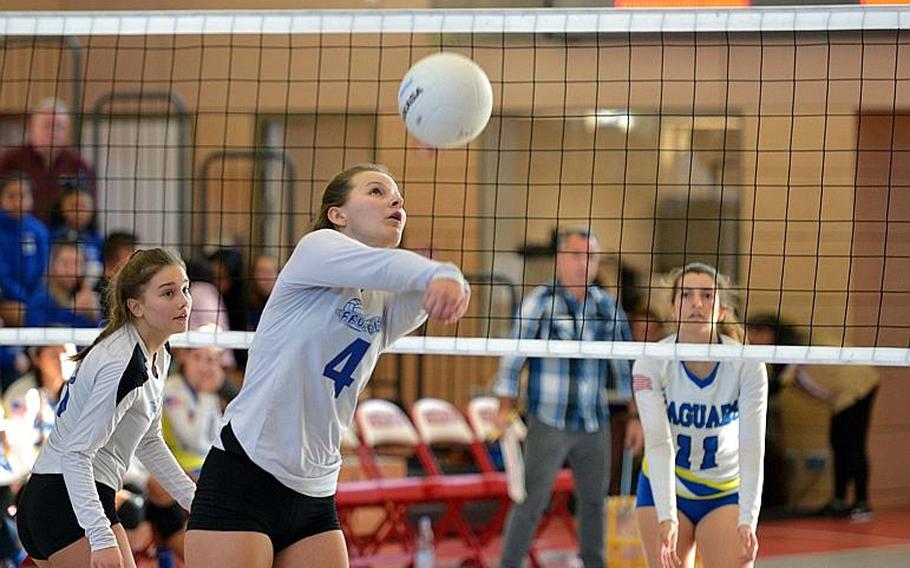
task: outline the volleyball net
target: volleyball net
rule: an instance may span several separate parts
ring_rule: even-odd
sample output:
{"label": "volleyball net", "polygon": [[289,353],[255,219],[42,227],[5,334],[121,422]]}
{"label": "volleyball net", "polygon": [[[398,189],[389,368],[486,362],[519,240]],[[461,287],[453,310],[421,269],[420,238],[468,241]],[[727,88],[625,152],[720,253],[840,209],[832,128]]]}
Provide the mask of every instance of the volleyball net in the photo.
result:
{"label": "volleyball net", "polygon": [[[102,238],[116,232],[136,233],[140,246],[169,246],[213,269],[208,276],[229,305],[215,316],[223,331],[192,332],[173,344],[248,348],[261,300],[260,256],[283,263],[318,214],[321,191],[334,174],[359,161],[388,165],[405,196],[409,219],[402,246],[461,266],[474,288],[469,314],[455,327],[428,324],[393,347],[399,353],[629,358],[644,355],[698,359],[910,365],[910,57],[907,32],[910,10],[896,6],[685,10],[494,10],[84,13],[0,13],[0,145],[8,152],[31,142],[31,119],[49,97],[69,106],[68,142],[91,168],[90,174],[59,176],[62,191],[83,190],[93,196],[91,228]],[[598,281],[614,294],[645,333],[635,343],[509,339],[517,307],[534,287],[553,282],[556,232],[579,227],[595,231],[602,251]],[[401,78],[415,61],[438,50],[465,54],[484,68],[494,88],[493,116],[481,136],[463,148],[435,150],[408,137],[395,102]],[[666,272],[695,261],[711,264],[734,280],[742,321],[786,321],[803,336],[802,345],[658,345],[656,324],[673,324]],[[2,346],[90,342],[97,329],[10,325],[0,331]],[[7,242],[7,277],[21,276],[31,241]],[[65,272],[52,252],[43,271],[47,282]],[[82,263],[76,269],[79,282],[99,276]]]}

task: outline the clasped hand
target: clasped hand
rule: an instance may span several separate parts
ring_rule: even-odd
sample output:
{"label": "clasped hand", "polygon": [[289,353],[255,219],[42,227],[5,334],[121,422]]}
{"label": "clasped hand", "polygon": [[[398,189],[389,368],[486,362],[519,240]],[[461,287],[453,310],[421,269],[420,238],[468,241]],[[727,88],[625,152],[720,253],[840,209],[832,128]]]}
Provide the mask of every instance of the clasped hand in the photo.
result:
{"label": "clasped hand", "polygon": [[471,295],[459,281],[447,278],[438,278],[431,281],[425,293],[422,304],[430,320],[438,321],[447,324],[454,323],[463,316],[467,309]]}

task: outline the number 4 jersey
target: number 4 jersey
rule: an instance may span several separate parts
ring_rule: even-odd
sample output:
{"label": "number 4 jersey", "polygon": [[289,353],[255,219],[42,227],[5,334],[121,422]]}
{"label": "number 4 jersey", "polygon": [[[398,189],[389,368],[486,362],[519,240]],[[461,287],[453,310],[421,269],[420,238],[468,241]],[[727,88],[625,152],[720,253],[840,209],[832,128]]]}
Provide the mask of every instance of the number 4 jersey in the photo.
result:
{"label": "number 4 jersey", "polygon": [[[380,353],[396,339],[418,327],[427,317],[421,306],[425,290],[433,279],[446,278],[458,281],[467,289],[463,276],[455,265],[433,261],[406,250],[372,248],[329,228],[303,236],[281,272],[262,315],[251,346],[243,388],[226,409],[223,424],[228,424],[251,460],[296,492],[315,497],[334,495],[341,463],[340,444],[342,433],[350,426],[358,396],[369,378]],[[214,446],[225,450],[220,435]]]}
{"label": "number 4 jersey", "polygon": [[[646,438],[646,462],[644,470],[651,483],[659,520],[676,519],[676,496],[698,500],[720,498],[739,492],[740,514],[739,524],[756,525],[760,503],[767,392],[767,376],[764,364],[750,361],[724,361],[717,364],[706,377],[694,375],[680,360],[639,359],[633,366],[633,387]],[[662,340],[666,343],[676,343],[676,335]],[[736,344],[733,340],[722,336],[723,344]]]}

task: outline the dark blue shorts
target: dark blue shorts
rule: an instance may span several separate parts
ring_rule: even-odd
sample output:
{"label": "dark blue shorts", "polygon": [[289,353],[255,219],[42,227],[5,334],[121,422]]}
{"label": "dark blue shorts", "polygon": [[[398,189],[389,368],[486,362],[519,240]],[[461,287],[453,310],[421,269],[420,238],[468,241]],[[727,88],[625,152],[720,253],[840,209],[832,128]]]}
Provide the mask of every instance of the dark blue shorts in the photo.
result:
{"label": "dark blue shorts", "polygon": [[[738,504],[738,492],[723,497],[708,499],[690,499],[677,496],[677,509],[688,518],[695,526],[707,515],[719,507]],[[655,503],[649,479],[641,472],[639,477],[636,494],[636,507],[654,507]]]}

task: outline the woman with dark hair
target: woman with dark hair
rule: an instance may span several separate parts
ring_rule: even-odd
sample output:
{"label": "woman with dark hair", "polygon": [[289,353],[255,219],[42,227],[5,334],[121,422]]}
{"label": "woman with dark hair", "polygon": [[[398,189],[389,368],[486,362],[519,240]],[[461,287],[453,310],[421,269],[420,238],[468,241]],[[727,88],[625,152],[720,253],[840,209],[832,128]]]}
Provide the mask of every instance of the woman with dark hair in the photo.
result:
{"label": "woman with dark hair", "polygon": [[[214,284],[220,293],[227,309],[229,330],[246,331],[247,306],[246,283],[242,255],[236,250],[229,248],[219,248],[208,257]],[[224,325],[223,321],[220,325]]]}
{"label": "woman with dark hair", "polygon": [[103,254],[104,240],[102,236],[94,226],[96,211],[94,197],[86,190],[79,187],[71,187],[64,190],[60,197],[58,204],[61,216],[59,224],[49,226],[52,241],[71,240],[79,242],[82,246],[85,257],[86,274],[92,286],[102,277],[104,269],[103,264]]}
{"label": "woman with dark hair", "polygon": [[250,290],[249,314],[247,320],[247,330],[255,331],[261,318],[262,313],[274,287],[279,271],[278,262],[276,258],[266,255],[258,255],[254,261],[251,270],[252,276]]}
{"label": "woman with dark hair", "polygon": [[[748,317],[745,324],[748,344],[757,345],[781,345],[786,346],[803,345],[805,341],[798,329],[791,323],[773,313],[759,313]],[[782,386],[781,381],[781,374],[788,364],[774,363],[769,365],[769,396],[775,396]]]}
{"label": "woman with dark hair", "polygon": [[53,413],[56,409],[60,393],[66,379],[63,375],[63,369],[60,358],[66,354],[66,345],[46,345],[29,347],[27,351],[31,363],[32,369],[12,384],[3,394],[3,405],[7,415],[13,415],[25,409],[28,392],[33,389],[37,390],[41,397],[42,405],[47,404]]}
{"label": "woman with dark hair", "polygon": [[59,241],[52,244],[49,268],[45,283],[33,292],[27,303],[25,325],[31,327],[72,327],[89,328],[98,326],[101,318],[101,307],[99,299],[91,286],[85,279],[85,259],[82,245],[74,241]]}

